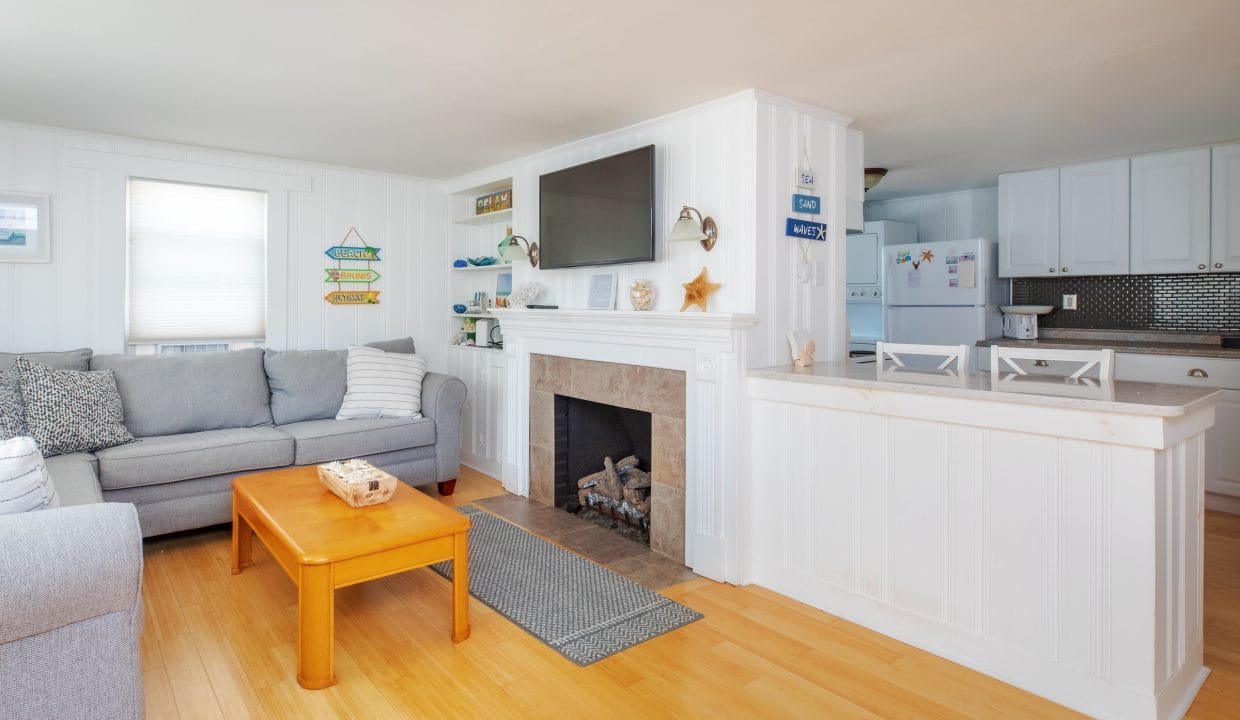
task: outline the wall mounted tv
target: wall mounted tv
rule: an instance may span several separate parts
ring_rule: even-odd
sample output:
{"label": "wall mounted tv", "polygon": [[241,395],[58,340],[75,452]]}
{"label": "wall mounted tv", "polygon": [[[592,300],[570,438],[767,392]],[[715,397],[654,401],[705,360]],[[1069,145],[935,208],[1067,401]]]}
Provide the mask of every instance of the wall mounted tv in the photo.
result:
{"label": "wall mounted tv", "polygon": [[651,145],[540,176],[540,207],[539,240],[542,268],[551,269],[654,261],[654,194],[655,148]]}

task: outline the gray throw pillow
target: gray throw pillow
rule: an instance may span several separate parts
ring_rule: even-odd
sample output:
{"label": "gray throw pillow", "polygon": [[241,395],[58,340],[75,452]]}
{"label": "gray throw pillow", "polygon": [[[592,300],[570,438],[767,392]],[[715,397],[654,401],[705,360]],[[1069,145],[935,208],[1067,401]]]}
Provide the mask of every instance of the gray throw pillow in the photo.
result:
{"label": "gray throw pillow", "polygon": [[97,371],[54,370],[19,356],[13,364],[19,373],[26,426],[44,457],[75,452],[88,452],[135,441],[123,423],[123,407],[111,370]]}
{"label": "gray throw pillow", "polygon": [[0,352],[0,370],[6,370],[12,367],[17,357],[25,357],[33,362],[41,364],[57,370],[77,370],[81,371],[90,370],[89,365],[92,354],[92,348],[80,348],[75,350],[52,352],[22,353],[18,354],[14,353]]}
{"label": "gray throw pillow", "polygon": [[14,367],[0,372],[0,441],[27,435],[26,425],[24,419],[24,408],[20,388],[20,375]]}
{"label": "gray throw pillow", "polygon": [[[264,355],[264,365],[271,393],[271,410],[276,426],[300,421],[335,418],[341,407],[346,391],[346,368],[347,350],[300,350],[278,351],[267,349]],[[415,349],[412,337],[369,343],[365,345],[388,352],[413,354]]]}

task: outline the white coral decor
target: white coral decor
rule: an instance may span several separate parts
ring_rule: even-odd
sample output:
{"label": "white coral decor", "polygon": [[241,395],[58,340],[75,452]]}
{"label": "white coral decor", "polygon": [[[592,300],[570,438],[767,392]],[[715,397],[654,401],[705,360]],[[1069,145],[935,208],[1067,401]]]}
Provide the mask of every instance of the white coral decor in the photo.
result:
{"label": "white coral decor", "polygon": [[523,284],[510,294],[509,299],[509,307],[524,307],[538,298],[544,287],[539,283],[534,281],[530,281]]}

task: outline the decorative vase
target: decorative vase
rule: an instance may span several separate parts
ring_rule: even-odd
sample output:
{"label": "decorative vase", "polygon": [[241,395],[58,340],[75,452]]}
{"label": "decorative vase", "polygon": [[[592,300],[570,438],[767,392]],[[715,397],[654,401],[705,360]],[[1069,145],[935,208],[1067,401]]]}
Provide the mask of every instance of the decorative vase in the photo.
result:
{"label": "decorative vase", "polygon": [[655,299],[655,290],[650,280],[640,279],[632,281],[629,291],[629,298],[633,309],[637,311],[649,311],[654,307]]}

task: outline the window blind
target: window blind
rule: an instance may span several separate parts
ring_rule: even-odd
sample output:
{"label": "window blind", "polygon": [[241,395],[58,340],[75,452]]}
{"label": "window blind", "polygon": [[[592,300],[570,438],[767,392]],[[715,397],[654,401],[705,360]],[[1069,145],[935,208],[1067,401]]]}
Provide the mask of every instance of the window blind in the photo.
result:
{"label": "window blind", "polygon": [[129,343],[218,340],[262,340],[265,336],[266,298],[266,192],[140,179],[131,179],[128,186],[129,266]]}

